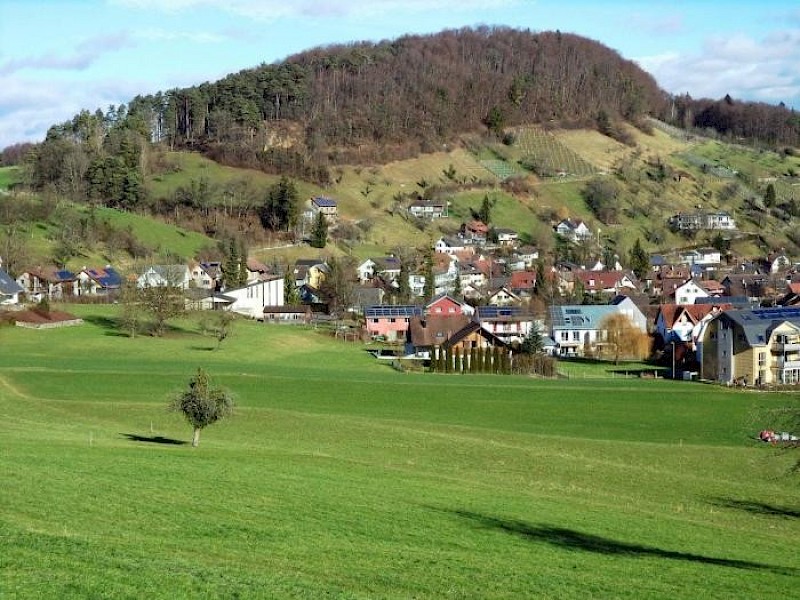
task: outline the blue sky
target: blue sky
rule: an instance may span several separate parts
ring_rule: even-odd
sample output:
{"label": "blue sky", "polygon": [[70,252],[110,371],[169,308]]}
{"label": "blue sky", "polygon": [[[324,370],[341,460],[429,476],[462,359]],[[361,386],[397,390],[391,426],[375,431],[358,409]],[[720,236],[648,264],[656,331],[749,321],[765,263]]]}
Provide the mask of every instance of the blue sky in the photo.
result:
{"label": "blue sky", "polygon": [[93,110],[128,101],[133,96],[215,80],[231,72],[281,60],[294,53],[317,46],[354,41],[392,39],[407,33],[432,33],[443,29],[482,25],[500,25],[540,31],[557,29],[590,37],[614,49],[652,73],[665,91],[719,99],[727,93],[736,98],[786,104],[800,110],[800,4],[789,0],[709,1],[555,0],[0,0],[0,148],[15,142],[42,140],[49,125],[66,121],[83,108]]}

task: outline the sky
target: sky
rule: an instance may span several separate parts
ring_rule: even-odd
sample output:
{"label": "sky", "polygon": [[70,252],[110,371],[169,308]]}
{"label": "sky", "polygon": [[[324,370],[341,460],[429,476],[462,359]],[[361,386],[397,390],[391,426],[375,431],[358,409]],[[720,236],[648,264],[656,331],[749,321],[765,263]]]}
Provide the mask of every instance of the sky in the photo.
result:
{"label": "sky", "polygon": [[599,41],[648,70],[667,93],[716,98],[729,94],[738,99],[779,103],[800,110],[800,4],[794,0],[673,0],[669,1],[599,0],[0,0],[0,148],[23,141],[42,141],[49,126],[69,120],[82,109],[93,111],[126,102],[135,96],[218,80],[231,72],[279,61],[306,49],[340,43],[394,39],[405,34],[426,34],[448,29],[486,25],[541,31],[552,30],[574,33]]}

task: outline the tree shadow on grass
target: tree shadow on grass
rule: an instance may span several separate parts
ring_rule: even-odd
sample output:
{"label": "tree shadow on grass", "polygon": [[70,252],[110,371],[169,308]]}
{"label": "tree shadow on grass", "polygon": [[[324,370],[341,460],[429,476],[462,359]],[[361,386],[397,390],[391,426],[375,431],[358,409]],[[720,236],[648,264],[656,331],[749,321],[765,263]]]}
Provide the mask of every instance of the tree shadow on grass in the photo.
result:
{"label": "tree shadow on grass", "polygon": [[800,509],[754,501],[738,500],[723,498],[710,499],[710,503],[715,506],[733,509],[759,515],[796,519],[800,518]]}
{"label": "tree shadow on grass", "polygon": [[500,518],[473,512],[460,510],[448,511],[483,528],[494,529],[534,542],[546,543],[569,550],[635,558],[642,557],[653,557],[749,570],[760,570],[787,575],[796,575],[797,569],[741,560],[720,558],[691,553],[667,550],[651,546],[620,541],[561,527],[531,524],[520,520]]}
{"label": "tree shadow on grass", "polygon": [[185,445],[189,443],[182,440],[160,436],[143,436],[135,434],[124,433],[119,435],[121,435],[131,441],[138,442],[151,443],[167,445]]}
{"label": "tree shadow on grass", "polygon": [[109,317],[94,315],[90,315],[83,317],[83,321],[90,323],[103,329],[106,336],[125,337],[129,337],[127,333],[120,330],[117,320]]}

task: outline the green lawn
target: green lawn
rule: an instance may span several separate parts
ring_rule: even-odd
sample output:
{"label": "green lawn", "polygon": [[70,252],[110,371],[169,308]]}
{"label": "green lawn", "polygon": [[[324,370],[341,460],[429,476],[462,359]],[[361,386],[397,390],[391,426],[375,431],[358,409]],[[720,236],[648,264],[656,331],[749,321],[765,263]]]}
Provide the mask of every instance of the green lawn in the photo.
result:
{"label": "green lawn", "polygon": [[20,180],[20,167],[12,166],[10,167],[0,167],[0,190],[6,190],[13,184]]}
{"label": "green lawn", "polygon": [[[0,327],[0,597],[39,598],[323,598],[677,598],[752,598],[765,593],[787,598],[795,594],[800,566],[797,549],[800,521],[796,477],[786,474],[795,457],[754,443],[759,411],[789,400],[706,385],[622,377],[541,381],[521,377],[403,374],[375,362],[362,345],[338,342],[315,331],[241,321],[219,351],[188,317],[164,339],[122,337],[113,325],[115,307],[68,307],[87,318],[83,327],[44,332]],[[203,431],[199,449],[189,448],[190,427],[165,409],[168,396],[183,387],[199,365],[236,395],[235,416]]]}

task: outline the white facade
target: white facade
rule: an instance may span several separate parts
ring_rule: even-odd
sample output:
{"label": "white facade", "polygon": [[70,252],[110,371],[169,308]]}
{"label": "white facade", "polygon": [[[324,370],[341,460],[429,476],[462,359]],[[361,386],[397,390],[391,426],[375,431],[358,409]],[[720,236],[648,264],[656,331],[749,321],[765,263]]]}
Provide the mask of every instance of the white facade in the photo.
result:
{"label": "white facade", "polygon": [[265,306],[284,306],[284,280],[281,276],[269,280],[254,282],[241,288],[225,291],[224,295],[234,300],[226,309],[251,318],[263,318]]}
{"label": "white facade", "polygon": [[694,280],[690,280],[675,289],[675,304],[695,304],[697,298],[702,298],[709,297],[709,293],[694,281]]}

